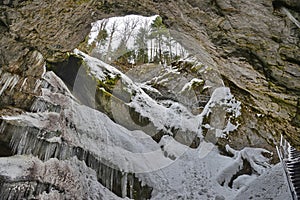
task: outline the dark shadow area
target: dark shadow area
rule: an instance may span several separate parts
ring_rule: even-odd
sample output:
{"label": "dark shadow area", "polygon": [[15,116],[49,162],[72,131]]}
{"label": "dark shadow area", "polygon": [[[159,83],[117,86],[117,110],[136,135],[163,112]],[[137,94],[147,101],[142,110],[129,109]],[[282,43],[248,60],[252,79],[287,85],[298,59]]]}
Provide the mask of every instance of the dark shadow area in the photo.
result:
{"label": "dark shadow area", "polygon": [[73,89],[74,83],[78,74],[78,72],[82,63],[82,59],[78,57],[71,55],[68,59],[62,62],[54,63],[47,63],[47,69],[50,70],[51,70],[60,77],[71,90]]}
{"label": "dark shadow area", "polygon": [[87,70],[84,66],[82,58],[78,57],[74,55],[70,55],[69,58],[64,61],[55,63],[47,63],[47,70],[52,71],[63,81],[75,97],[79,99],[81,103],[88,106],[88,107],[95,108],[96,105],[95,100],[97,82],[90,77]]}
{"label": "dark shadow area", "polygon": [[233,186],[233,181],[239,177],[239,176],[247,174],[245,175],[251,175],[252,173],[252,168],[249,162],[250,161],[248,161],[244,159],[243,160],[243,168],[235,174],[232,177],[229,183],[228,184],[228,185],[231,189]]}
{"label": "dark shadow area", "polygon": [[7,142],[0,141],[0,157],[8,157],[13,155],[12,150],[9,145],[10,144],[5,143]]}
{"label": "dark shadow area", "polygon": [[291,1],[283,0],[275,0],[273,1],[272,2],[272,3],[274,10],[277,10],[281,8],[281,7],[285,7],[287,8],[295,11],[298,12],[300,11],[300,1],[298,0],[289,0]]}

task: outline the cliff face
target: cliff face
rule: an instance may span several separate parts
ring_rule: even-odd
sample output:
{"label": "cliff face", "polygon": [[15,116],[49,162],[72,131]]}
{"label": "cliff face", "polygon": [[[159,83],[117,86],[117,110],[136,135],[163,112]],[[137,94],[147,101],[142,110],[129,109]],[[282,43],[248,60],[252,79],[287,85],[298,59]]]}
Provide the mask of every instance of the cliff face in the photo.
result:
{"label": "cliff face", "polygon": [[[98,126],[96,122],[76,118],[76,112],[85,113],[87,118],[92,113],[90,109],[95,107],[111,118],[110,108],[105,108],[107,99],[117,96],[115,106],[122,111],[133,108],[116,94],[103,93],[98,87],[92,88],[89,84],[101,84],[101,78],[92,73],[88,75],[89,82],[82,86],[89,94],[98,96],[92,106],[80,98],[81,102],[91,107],[83,108],[56,75],[49,71],[54,68],[59,73],[59,67],[67,69],[68,65],[79,66],[86,56],[80,53],[73,55],[73,50],[83,43],[91,29],[91,22],[113,16],[121,16],[130,14],[151,15],[159,14],[170,30],[173,37],[202,63],[206,70],[196,73],[210,86],[206,95],[217,96],[215,89],[227,86],[236,99],[241,102],[241,114],[235,121],[239,127],[225,138],[218,140],[217,146],[225,151],[226,143],[239,150],[245,147],[261,147],[273,151],[275,145],[279,140],[281,133],[294,147],[300,148],[300,97],[300,30],[299,26],[300,4],[298,0],[283,0],[277,1],[265,0],[243,1],[225,0],[135,1],[107,0],[99,1],[77,0],[33,1],[1,0],[0,5],[0,111],[1,119],[0,140],[3,144],[3,155],[30,153],[46,161],[43,163],[36,158],[30,157],[34,166],[27,167],[34,170],[36,165],[41,166],[47,171],[45,179],[39,180],[40,171],[33,171],[33,182],[28,182],[28,187],[41,188],[35,190],[35,196],[42,195],[40,191],[47,190],[53,187],[56,192],[49,194],[49,198],[62,193],[71,194],[71,189],[47,178],[55,164],[67,173],[69,169],[71,176],[69,182],[75,183],[78,178],[83,182],[99,180],[105,186],[121,197],[148,198],[155,184],[153,180],[157,174],[147,178],[122,171],[125,167],[106,167],[119,165],[98,152],[111,146],[97,147],[98,142],[106,140],[93,133]],[[131,152],[123,156],[129,160],[132,153],[145,149],[138,147],[145,145],[147,150],[155,148],[159,145],[152,142],[133,141],[136,147],[123,138],[121,147]],[[220,129],[224,128],[225,121],[232,118],[224,110],[210,107],[215,112],[205,120],[221,125]],[[143,93],[126,82],[119,93],[124,96],[124,91],[131,91],[130,95]],[[155,117],[148,116],[143,120],[151,122],[150,131],[146,128],[142,131],[149,132],[160,126],[155,123]],[[196,133],[192,131],[192,139],[188,138],[188,142],[193,148],[198,147],[200,141],[194,139]],[[12,179],[6,179],[7,188],[21,180],[22,176]],[[81,169],[91,177],[87,179],[76,177]],[[26,156],[11,160],[12,164],[26,162]],[[47,160],[53,157],[64,160],[74,156],[78,157],[73,161]],[[118,80],[121,73],[112,70],[110,75]],[[35,149],[29,146],[35,136],[40,140],[34,144]],[[97,113],[98,117],[110,124],[109,118]],[[135,108],[134,114],[139,118],[142,111]],[[120,133],[133,134],[120,128],[116,128]],[[90,190],[104,190],[100,184]],[[64,155],[57,155],[61,149],[67,149]],[[225,183],[231,184],[227,177],[221,176]],[[157,143],[163,136],[165,132],[158,134]],[[82,122],[94,127],[80,127]],[[168,162],[163,156],[158,158],[163,162]],[[176,140],[184,144],[180,135]],[[129,129],[131,125],[119,123]],[[59,141],[47,139],[61,137]],[[26,165],[20,174],[27,172]],[[58,125],[52,125],[57,121],[63,121]],[[110,142],[120,145],[116,139]],[[76,105],[70,110],[68,104]],[[89,73],[93,68],[84,68]],[[4,185],[1,194],[6,194]],[[119,198],[111,194],[110,199]],[[89,190],[83,185],[82,191]],[[39,146],[47,146],[48,151]],[[87,168],[95,169],[95,174]],[[142,179],[146,184],[142,183],[138,178]],[[57,133],[57,127],[62,131]],[[103,167],[97,171],[97,166]]]}

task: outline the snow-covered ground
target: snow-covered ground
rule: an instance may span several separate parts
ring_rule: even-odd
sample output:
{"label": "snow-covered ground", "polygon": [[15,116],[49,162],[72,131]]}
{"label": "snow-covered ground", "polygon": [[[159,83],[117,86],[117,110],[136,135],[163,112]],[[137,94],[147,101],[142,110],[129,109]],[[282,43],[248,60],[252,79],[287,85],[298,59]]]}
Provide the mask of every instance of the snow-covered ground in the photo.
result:
{"label": "snow-covered ground", "polygon": [[274,166],[269,170],[266,171],[266,172],[249,183],[240,190],[239,191],[235,198],[237,200],[251,199],[260,200],[272,199],[277,200],[287,200],[292,199],[292,197],[288,188],[288,184],[286,178],[285,178],[282,165],[279,163]]}

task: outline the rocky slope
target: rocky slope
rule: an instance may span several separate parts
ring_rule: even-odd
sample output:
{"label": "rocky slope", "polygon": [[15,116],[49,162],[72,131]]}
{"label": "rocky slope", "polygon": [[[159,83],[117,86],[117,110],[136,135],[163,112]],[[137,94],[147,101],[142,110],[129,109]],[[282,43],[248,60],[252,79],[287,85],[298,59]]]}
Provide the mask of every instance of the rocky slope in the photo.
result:
{"label": "rocky slope", "polygon": [[[132,169],[119,163],[118,156],[111,146],[97,146],[94,141],[106,141],[104,136],[94,136],[95,127],[101,129],[96,122],[72,116],[76,113],[93,113],[92,108],[102,111],[92,114],[101,117],[104,128],[108,123],[117,129],[120,134],[106,144],[114,144],[125,150],[123,155],[128,161],[135,152],[160,148],[156,142],[172,139],[165,136],[174,134],[174,129],[179,133],[174,142],[179,147],[183,144],[194,148],[179,164],[172,166],[182,168],[184,177],[193,176],[185,172],[191,170],[197,172],[201,169],[191,165],[184,168],[184,163],[194,156],[203,138],[194,129],[188,130],[192,135],[184,139],[181,129],[166,119],[155,120],[155,112],[149,114],[141,108],[149,104],[134,104],[134,97],[140,97],[146,102],[152,102],[148,110],[155,110],[158,101],[152,101],[153,96],[136,86],[117,70],[103,64],[106,75],[90,67],[80,68],[83,63],[89,64],[92,59],[82,53],[73,52],[86,38],[91,28],[91,22],[107,17],[131,14],[150,15],[159,14],[170,30],[173,38],[180,42],[206,69],[197,69],[195,75],[209,86],[206,95],[216,97],[216,91],[227,86],[236,99],[241,102],[241,114],[233,122],[240,125],[224,138],[214,141],[210,137],[206,139],[217,143],[220,149],[229,154],[227,144],[236,149],[247,147],[260,147],[275,152],[274,148],[282,134],[295,147],[300,148],[300,66],[300,29],[297,25],[300,15],[300,3],[296,0],[270,1],[222,0],[138,1],[93,1],[81,0],[29,1],[5,0],[0,2],[0,113],[1,119],[0,136],[2,156],[17,154],[32,154],[37,157],[16,157],[9,161],[13,166],[30,160],[31,164],[25,165],[19,174],[29,173],[25,188],[35,188],[30,195],[24,191],[25,196],[57,197],[61,194],[72,195],[72,191],[58,180],[47,180],[52,172],[53,165],[58,165],[66,173],[70,170],[71,182],[81,181],[85,183],[100,181],[101,185],[93,184],[95,189],[84,185],[79,190],[88,193],[92,190],[102,191],[99,195],[105,193],[102,185],[111,190],[107,196],[113,199],[120,197],[148,198],[150,194],[159,199],[166,195],[171,198],[178,185],[167,188],[168,184],[162,184],[161,191],[154,180],[162,174],[136,176]],[[212,126],[217,130],[225,129],[232,116],[219,107],[220,103],[208,108],[213,110],[212,114],[200,120],[201,114],[196,117],[187,115],[187,119],[208,122],[209,126],[203,126],[203,132],[210,133]],[[123,121],[126,116],[116,119],[116,112],[132,110],[130,118],[134,115],[141,130],[151,136],[151,132],[159,133],[153,141],[149,138],[145,141],[135,140],[131,143],[120,133],[133,134],[128,130],[135,130],[136,126]],[[12,176],[1,172],[5,184],[1,186],[1,194],[7,194],[7,188],[11,188],[24,177]],[[71,94],[69,90],[73,88],[78,70],[84,70],[82,80],[89,80],[79,89],[86,91]],[[165,153],[157,155],[163,164],[176,156],[170,146],[171,150],[165,149]],[[218,177],[232,186],[232,177],[223,177],[220,169],[215,170],[221,173]],[[111,90],[120,79],[124,80],[120,89]],[[218,157],[227,160],[228,169],[232,170],[234,160]],[[115,113],[111,113],[110,101],[115,102]],[[99,153],[102,147],[109,152],[106,156]],[[222,199],[221,194],[211,193],[211,198],[217,197]],[[227,189],[222,188],[226,197],[231,197]],[[38,138],[35,148],[30,147],[35,138]],[[168,117],[176,116],[176,107],[173,101],[174,112]],[[116,126],[110,119],[127,128]],[[78,172],[90,177],[77,177]],[[36,168],[30,165],[39,165],[37,171],[29,171]],[[200,175],[190,179],[201,185],[196,180]],[[66,149],[63,155],[58,154],[62,149]],[[40,169],[45,171],[41,180]],[[193,197],[198,198],[203,194],[197,193]],[[91,127],[79,126],[83,122]],[[112,155],[116,156],[116,160],[109,160]],[[242,159],[239,153],[234,159]],[[101,198],[100,195],[86,198]],[[51,70],[55,71],[61,78],[57,77]],[[102,171],[95,169],[102,165]],[[69,66],[75,66],[70,72]],[[103,134],[112,134],[106,130]],[[167,123],[168,127],[160,128]],[[112,177],[109,182],[108,173]],[[44,149],[39,146],[50,147]],[[211,164],[205,162],[206,167]],[[73,107],[67,108],[70,103]],[[163,173],[169,173],[167,169]]]}

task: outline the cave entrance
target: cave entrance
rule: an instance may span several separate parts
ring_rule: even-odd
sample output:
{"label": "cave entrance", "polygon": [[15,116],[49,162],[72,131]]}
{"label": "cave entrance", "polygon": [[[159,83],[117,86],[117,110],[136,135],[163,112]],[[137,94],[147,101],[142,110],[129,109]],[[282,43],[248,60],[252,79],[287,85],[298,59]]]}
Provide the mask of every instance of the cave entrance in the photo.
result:
{"label": "cave entrance", "polygon": [[78,72],[82,63],[82,59],[73,55],[72,55],[66,60],[61,62],[53,63],[47,63],[47,69],[52,71],[60,77],[69,88],[70,89],[72,90],[73,89],[74,83],[78,74]]}

